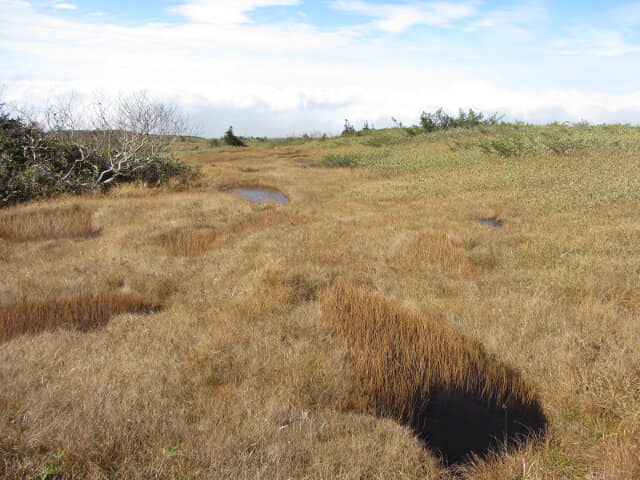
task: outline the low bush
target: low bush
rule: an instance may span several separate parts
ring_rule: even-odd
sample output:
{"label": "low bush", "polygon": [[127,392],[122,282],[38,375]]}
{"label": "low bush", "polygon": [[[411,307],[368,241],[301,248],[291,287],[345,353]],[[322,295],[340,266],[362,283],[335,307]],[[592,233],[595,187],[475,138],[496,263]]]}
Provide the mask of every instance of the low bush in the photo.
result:
{"label": "low bush", "polygon": [[343,130],[341,133],[341,136],[346,136],[355,135],[356,133],[355,127],[350,123],[348,119],[345,119],[345,122]]}
{"label": "low bush", "polygon": [[222,142],[227,145],[237,147],[245,147],[246,145],[240,138],[235,135],[231,125],[227,131],[226,131],[224,136]]}
{"label": "low bush", "polygon": [[495,124],[501,122],[496,113],[489,118],[485,118],[483,113],[469,109],[467,113],[460,109],[457,117],[453,117],[449,115],[441,108],[432,113],[423,112],[420,117],[420,125],[428,132],[432,132],[438,130],[446,130],[452,128],[469,128],[481,125]]}
{"label": "low bush", "polygon": [[320,163],[320,166],[328,168],[355,168],[361,166],[362,162],[357,155],[349,154],[329,154],[324,157]]}

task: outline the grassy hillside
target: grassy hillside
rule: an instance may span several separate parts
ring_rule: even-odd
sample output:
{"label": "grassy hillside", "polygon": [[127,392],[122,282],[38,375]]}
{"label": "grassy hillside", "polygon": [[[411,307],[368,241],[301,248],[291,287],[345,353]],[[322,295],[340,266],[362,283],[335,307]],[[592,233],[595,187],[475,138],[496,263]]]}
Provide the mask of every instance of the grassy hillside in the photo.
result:
{"label": "grassy hillside", "polygon": [[[103,195],[67,197],[0,210],[0,314],[3,327],[19,316],[22,329],[0,332],[0,476],[4,478],[302,478],[635,479],[640,473],[640,129],[623,126],[562,126],[490,125],[425,134],[416,129],[375,130],[338,138],[299,140],[292,144],[251,140],[249,148],[214,147],[208,141],[189,138],[175,154],[201,169],[202,179],[184,191],[122,184]],[[288,205],[253,204],[232,194],[232,186],[276,187],[291,199]],[[484,411],[487,417],[474,428],[480,455],[468,456],[461,440],[469,437],[468,423]],[[529,424],[502,446],[500,437],[514,435],[515,417]],[[85,312],[96,320],[86,329],[73,312]]]}

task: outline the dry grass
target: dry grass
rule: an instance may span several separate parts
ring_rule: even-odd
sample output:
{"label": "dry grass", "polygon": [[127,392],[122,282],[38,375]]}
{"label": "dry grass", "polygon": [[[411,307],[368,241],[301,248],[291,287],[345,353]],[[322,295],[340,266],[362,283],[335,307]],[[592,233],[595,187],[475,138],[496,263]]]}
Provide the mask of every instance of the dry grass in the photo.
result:
{"label": "dry grass", "polygon": [[16,304],[0,306],[0,342],[5,342],[17,336],[27,334],[35,334],[45,331],[52,331],[59,328],[74,328],[81,331],[85,331],[102,326],[114,315],[131,312],[143,312],[151,310],[154,306],[149,302],[136,296],[117,294],[97,294],[68,299],[62,299],[46,301],[26,301]]}
{"label": "dry grass", "polygon": [[86,237],[94,235],[99,231],[93,226],[92,217],[93,212],[87,209],[78,207],[70,208],[7,214],[0,215],[0,237],[13,242],[36,241],[53,239]]}
{"label": "dry grass", "polygon": [[[543,148],[508,157],[492,151],[511,137],[503,132],[457,131],[410,139],[403,129],[292,146],[185,151],[180,154],[203,169],[202,184],[181,192],[124,185],[104,195],[80,198],[101,234],[90,241],[63,237],[42,242],[0,242],[0,304],[4,307],[31,299],[77,298],[85,292],[109,292],[152,300],[162,311],[114,316],[103,327],[84,332],[71,328],[15,337],[0,344],[0,478],[37,478],[53,465],[60,470],[54,478],[151,478],[496,479],[598,479],[633,480],[640,477],[640,337],[638,322],[640,291],[640,198],[637,129],[596,127],[569,134],[575,153],[560,155]],[[457,464],[454,474],[438,460],[435,443],[424,433],[447,425],[456,433],[461,419],[485,412],[484,437],[499,420],[488,399],[481,395],[445,395],[440,384],[486,390],[496,398],[511,391],[517,404],[534,391],[548,422],[544,438]],[[349,337],[333,334],[322,310],[322,292],[336,284],[356,288],[349,298],[380,314],[381,333],[362,327]],[[219,185],[248,184],[273,185],[292,198],[289,205],[256,205],[219,190]],[[182,255],[191,248],[177,246],[175,256],[158,243],[161,235],[173,232],[211,233],[216,236],[195,255]],[[367,169],[303,168],[296,163],[300,157],[318,162],[327,154],[358,155]],[[366,347],[375,364],[394,375],[371,375],[387,388],[379,399],[366,393],[368,365],[358,366]],[[427,403],[425,428],[383,405],[398,407],[413,390],[419,397],[410,406]],[[53,200],[4,211],[2,217],[69,209],[72,199]],[[550,128],[527,127],[515,132],[534,146],[549,141]],[[496,217],[504,221],[502,229],[483,225],[477,219]],[[380,361],[383,350],[403,358],[403,364]],[[426,358],[438,358],[446,369],[433,369]],[[460,370],[464,364],[479,373],[475,379]],[[406,348],[394,350],[392,331]],[[380,344],[364,345],[364,331]],[[396,316],[400,327],[381,320]],[[443,340],[430,344],[431,332]]]}
{"label": "dry grass", "polygon": [[206,252],[213,241],[216,237],[216,232],[211,230],[199,230],[190,229],[186,230],[175,230],[160,236],[159,241],[160,245],[165,248],[168,254],[176,257],[185,256],[197,256]]}
{"label": "dry grass", "polygon": [[420,235],[394,258],[394,264],[406,271],[435,271],[440,274],[457,275],[470,272],[473,265],[468,253],[465,249],[463,242],[443,232],[431,231]]}

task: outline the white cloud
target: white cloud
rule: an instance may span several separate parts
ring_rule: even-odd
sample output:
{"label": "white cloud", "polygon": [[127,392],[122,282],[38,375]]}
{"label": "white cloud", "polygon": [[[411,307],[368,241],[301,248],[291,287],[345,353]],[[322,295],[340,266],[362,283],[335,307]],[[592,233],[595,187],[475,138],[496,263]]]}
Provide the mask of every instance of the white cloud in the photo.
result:
{"label": "white cloud", "polygon": [[186,17],[194,23],[219,24],[233,25],[247,23],[250,21],[246,13],[260,7],[279,6],[291,6],[300,4],[299,0],[235,0],[232,2],[225,0],[190,0],[171,9],[173,12],[178,13]]}
{"label": "white cloud", "polygon": [[[454,114],[458,108],[473,108],[487,113],[502,112],[526,121],[576,121],[583,118],[592,122],[611,121],[639,122],[640,96],[635,85],[623,93],[609,94],[572,90],[581,88],[571,67],[565,83],[553,80],[554,71],[541,61],[530,69],[540,73],[540,87],[536,82],[525,88],[512,63],[499,72],[503,86],[485,80],[474,64],[451,60],[457,53],[437,41],[430,42],[427,49],[412,51],[397,38],[377,40],[353,27],[326,31],[298,21],[272,25],[249,23],[211,25],[193,21],[180,24],[152,24],[130,27],[64,19],[42,13],[28,3],[17,0],[0,0],[0,85],[7,85],[2,98],[22,104],[46,105],[52,98],[73,91],[89,97],[93,92],[117,93],[144,90],[175,103],[202,120],[204,136],[220,136],[231,123],[242,135],[279,135],[316,131],[339,132],[346,117],[360,127],[365,119],[379,127],[390,124],[391,115],[408,124],[417,122],[420,111],[442,106]],[[612,50],[626,46],[623,36],[593,34],[581,48],[595,45]],[[629,63],[625,76],[631,79],[640,76],[640,63],[624,62],[623,56],[617,64],[608,65],[613,72],[618,64]],[[459,13],[439,17],[443,25],[459,17],[462,22],[479,16]],[[576,47],[574,37],[556,42],[555,49]],[[482,52],[473,51],[483,64],[492,60],[483,58]],[[237,8],[259,5],[254,1]],[[588,61],[589,69],[598,64]]]}
{"label": "white cloud", "polygon": [[373,25],[381,30],[393,33],[399,33],[415,25],[423,25],[441,27],[448,27],[454,22],[470,17],[476,13],[478,2],[473,0],[461,3],[445,2],[420,2],[401,4],[376,4],[358,0],[336,0],[329,3],[334,9],[356,13],[360,15],[379,19]]}
{"label": "white cloud", "polygon": [[613,19],[615,23],[619,25],[630,26],[637,26],[640,22],[640,2],[636,1],[637,2],[626,3],[614,9],[613,14]]}
{"label": "white cloud", "polygon": [[63,10],[75,10],[77,9],[76,5],[69,3],[58,3],[53,6],[54,9]]}
{"label": "white cloud", "polygon": [[536,3],[530,4],[523,4],[507,7],[503,9],[488,11],[480,14],[467,25],[467,30],[475,30],[481,28],[510,27],[524,25],[530,27],[532,23],[545,18],[545,8]]}
{"label": "white cloud", "polygon": [[640,45],[629,44],[625,39],[625,35],[621,32],[617,31],[589,28],[573,28],[571,37],[567,38],[556,39],[552,45],[554,53],[570,56],[585,55],[607,57],[621,56],[640,52]]}

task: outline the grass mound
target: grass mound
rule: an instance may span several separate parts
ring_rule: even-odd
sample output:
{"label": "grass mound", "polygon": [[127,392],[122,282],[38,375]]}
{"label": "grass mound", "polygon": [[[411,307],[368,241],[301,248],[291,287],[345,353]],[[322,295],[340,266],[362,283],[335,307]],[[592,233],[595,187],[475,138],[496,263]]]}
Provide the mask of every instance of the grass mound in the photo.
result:
{"label": "grass mound", "polygon": [[17,336],[24,334],[35,334],[60,328],[73,328],[85,331],[105,325],[112,316],[127,312],[141,312],[148,311],[154,308],[152,303],[136,296],[117,294],[98,294],[96,295],[87,295],[74,298],[45,301],[27,301],[0,307],[0,343],[8,341]]}
{"label": "grass mound", "polygon": [[441,453],[446,463],[456,463],[466,460],[470,454],[485,455],[503,443],[513,445],[530,435],[544,431],[546,421],[535,392],[515,371],[488,356],[478,343],[428,317],[421,316],[359,290],[342,286],[331,289],[325,296],[323,304],[323,318],[347,349],[355,376],[358,380],[351,401],[353,408],[392,418],[410,426],[429,447]]}
{"label": "grass mound", "polygon": [[71,209],[63,209],[36,211],[27,213],[19,213],[7,214],[0,216],[0,237],[13,242],[36,241],[63,238],[75,238],[93,236],[99,231],[92,225],[92,211],[82,208],[73,208]]}

